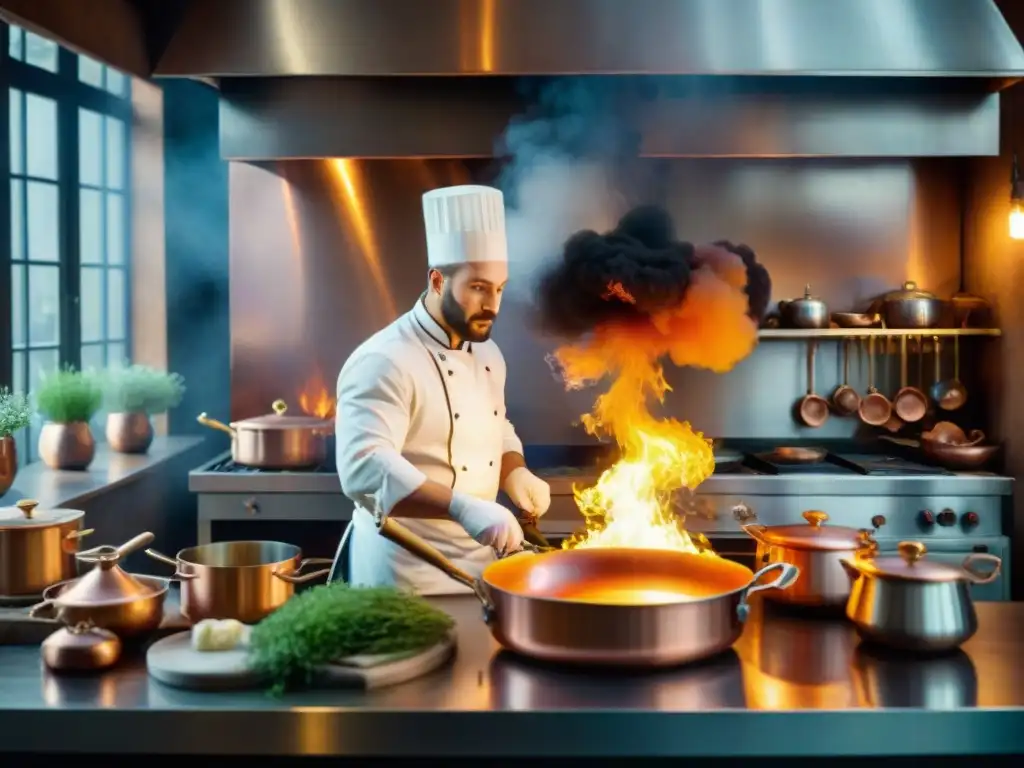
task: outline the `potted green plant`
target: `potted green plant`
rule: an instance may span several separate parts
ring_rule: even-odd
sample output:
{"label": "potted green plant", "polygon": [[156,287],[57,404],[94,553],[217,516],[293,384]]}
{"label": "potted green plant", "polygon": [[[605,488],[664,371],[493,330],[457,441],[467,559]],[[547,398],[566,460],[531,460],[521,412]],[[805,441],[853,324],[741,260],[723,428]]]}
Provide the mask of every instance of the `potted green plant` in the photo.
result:
{"label": "potted green plant", "polygon": [[90,421],[102,406],[103,392],[96,376],[67,367],[42,376],[34,395],[36,410],[47,420],[40,432],[39,453],[42,460],[50,467],[56,469],[85,470],[91,463],[95,454],[95,441],[90,428]]}
{"label": "potted green plant", "polygon": [[133,365],[128,367],[108,370],[103,374],[103,385],[105,406],[107,411],[106,432],[107,441],[113,450],[123,453],[145,453],[151,445],[154,435],[151,416],[163,413],[179,404],[185,391],[184,380],[180,375],[141,365]]}
{"label": "potted green plant", "polygon": [[13,483],[17,472],[17,458],[15,434],[29,425],[31,421],[32,408],[29,399],[24,395],[11,392],[3,387],[0,391],[0,496],[6,493]]}

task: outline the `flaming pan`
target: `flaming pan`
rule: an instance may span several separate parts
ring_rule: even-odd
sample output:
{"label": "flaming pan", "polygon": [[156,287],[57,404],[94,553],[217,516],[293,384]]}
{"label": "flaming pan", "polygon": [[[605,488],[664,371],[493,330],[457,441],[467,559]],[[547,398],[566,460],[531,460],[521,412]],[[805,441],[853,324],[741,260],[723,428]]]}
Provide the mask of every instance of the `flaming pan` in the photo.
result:
{"label": "flaming pan", "polygon": [[[496,641],[511,651],[542,660],[565,663],[627,667],[668,667],[709,657],[727,649],[739,638],[748,612],[747,598],[753,593],[772,588],[786,588],[795,582],[800,570],[787,563],[773,563],[756,573],[741,565],[718,557],[665,550],[610,548],[563,550],[537,554],[522,551],[488,565],[478,580],[451,563],[441,553],[396,521],[386,518],[380,525],[380,534],[474,590],[483,605],[484,619]],[[758,583],[768,572],[779,572],[775,579],[765,584]]]}

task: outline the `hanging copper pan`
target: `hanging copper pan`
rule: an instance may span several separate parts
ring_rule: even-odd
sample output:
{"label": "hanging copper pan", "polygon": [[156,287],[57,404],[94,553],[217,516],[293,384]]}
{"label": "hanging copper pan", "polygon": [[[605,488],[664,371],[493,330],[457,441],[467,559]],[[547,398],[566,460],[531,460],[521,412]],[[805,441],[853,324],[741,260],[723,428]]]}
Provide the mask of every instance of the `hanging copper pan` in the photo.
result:
{"label": "hanging copper pan", "polygon": [[[668,667],[709,657],[731,647],[741,634],[751,594],[770,588],[787,588],[797,579],[799,569],[787,563],[775,563],[754,574],[749,568],[718,557],[667,550],[608,548],[561,550],[539,554],[521,552],[489,564],[478,580],[454,565],[437,550],[397,522],[386,517],[380,525],[380,534],[474,590],[484,607],[484,617],[495,639],[509,650],[547,661],[581,664],[638,667]],[[767,573],[777,573],[775,580],[760,584]]]}

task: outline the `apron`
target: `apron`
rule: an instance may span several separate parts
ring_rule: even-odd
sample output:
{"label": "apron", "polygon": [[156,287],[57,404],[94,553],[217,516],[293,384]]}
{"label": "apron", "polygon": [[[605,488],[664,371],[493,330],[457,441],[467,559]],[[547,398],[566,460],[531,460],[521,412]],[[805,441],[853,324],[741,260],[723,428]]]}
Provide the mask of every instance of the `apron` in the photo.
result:
{"label": "apron", "polygon": [[[516,449],[508,438],[504,404],[504,365],[494,344],[464,344],[462,349],[450,349],[443,332],[419,301],[414,310],[396,322],[408,322],[408,357],[399,364],[412,365],[417,390],[411,406],[410,427],[402,455],[431,480],[450,486],[455,490],[493,503],[499,490],[501,458],[506,448]],[[470,589],[378,534],[372,513],[358,504],[337,551],[330,579],[340,579],[347,554],[348,582],[357,586],[394,586],[425,595],[449,595],[469,593]],[[459,567],[475,577],[495,558],[494,550],[473,540],[458,523],[451,519],[395,518],[429,543]],[[358,364],[346,375],[358,375]]]}

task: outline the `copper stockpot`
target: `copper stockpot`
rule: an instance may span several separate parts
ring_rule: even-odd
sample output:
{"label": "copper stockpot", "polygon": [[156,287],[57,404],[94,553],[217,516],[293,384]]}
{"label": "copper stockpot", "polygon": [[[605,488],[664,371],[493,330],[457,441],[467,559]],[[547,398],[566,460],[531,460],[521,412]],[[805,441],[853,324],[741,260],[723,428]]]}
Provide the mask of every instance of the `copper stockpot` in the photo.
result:
{"label": "copper stockpot", "polygon": [[38,501],[26,499],[18,501],[14,507],[0,508],[0,597],[38,596],[49,586],[75,576],[77,572],[75,555],[79,548],[79,539],[93,531],[82,529],[84,511],[69,509],[38,510]]}
{"label": "copper stockpot", "polygon": [[79,560],[94,565],[93,569],[81,577],[53,585],[43,592],[44,601],[30,608],[29,616],[36,617],[48,612],[67,625],[86,624],[112,632],[122,639],[143,635],[158,628],[164,619],[164,606],[169,580],[156,577],[130,574],[119,567],[120,560],[128,554],[152,542],[155,537],[148,531],[117,547],[103,546],[76,554]]}
{"label": "copper stockpot", "polygon": [[[559,550],[542,554],[520,552],[487,565],[479,580],[458,568],[433,547],[389,517],[380,522],[380,534],[474,590],[484,607],[484,619],[498,643],[519,654],[550,662],[617,667],[669,667],[711,657],[731,647],[741,635],[751,594],[775,587],[784,588],[798,577],[798,568],[779,562],[754,573],[740,564],[714,556],[666,550],[614,548]],[[757,583],[773,571],[779,575],[767,584]]]}
{"label": "copper stockpot", "polygon": [[280,607],[293,596],[295,586],[329,575],[330,567],[305,574],[300,573],[305,567],[313,565],[331,565],[334,561],[324,558],[303,558],[300,547],[285,543],[262,541],[235,541],[209,544],[181,550],[174,559],[148,548],[146,554],[156,560],[175,567],[174,579],[181,579],[181,612],[192,623],[205,619],[235,619],[247,624],[257,623]]}
{"label": "copper stockpot", "polygon": [[225,432],[232,437],[232,458],[236,463],[255,468],[266,469],[298,469],[314,467],[323,463],[327,457],[327,442],[334,425],[329,421],[307,416],[286,416],[287,404],[278,399],[272,406],[274,413],[227,424],[211,418],[205,412],[199,415],[196,420],[205,426]]}

